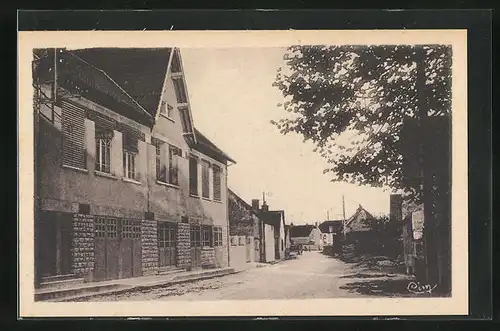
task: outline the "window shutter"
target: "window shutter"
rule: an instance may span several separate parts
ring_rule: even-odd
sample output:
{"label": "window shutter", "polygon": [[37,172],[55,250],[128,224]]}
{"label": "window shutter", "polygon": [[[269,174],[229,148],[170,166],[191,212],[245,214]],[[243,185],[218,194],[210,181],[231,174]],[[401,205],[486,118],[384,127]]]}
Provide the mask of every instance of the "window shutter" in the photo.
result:
{"label": "window shutter", "polygon": [[85,131],[85,123],[86,111],[82,108],[73,105],[62,100],[62,137],[63,135],[62,144],[62,163],[65,165],[85,169],[86,167]]}
{"label": "window shutter", "polygon": [[214,200],[220,201],[221,199],[221,169],[219,166],[215,165],[213,167],[213,184]]}

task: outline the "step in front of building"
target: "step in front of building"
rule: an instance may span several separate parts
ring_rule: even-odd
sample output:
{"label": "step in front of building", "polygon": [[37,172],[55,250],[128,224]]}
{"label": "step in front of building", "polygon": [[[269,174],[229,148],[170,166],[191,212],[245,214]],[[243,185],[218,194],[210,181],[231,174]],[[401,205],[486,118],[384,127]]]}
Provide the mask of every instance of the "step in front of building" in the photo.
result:
{"label": "step in front of building", "polygon": [[78,276],[73,274],[69,274],[67,275],[63,275],[43,277],[38,287],[40,289],[47,289],[52,288],[50,289],[66,288],[75,285],[84,284],[84,278]]}
{"label": "step in front of building", "polygon": [[41,289],[35,292],[35,301],[58,301],[68,297],[72,297],[87,294],[94,294],[107,291],[114,291],[127,288],[127,286],[122,284],[115,283],[107,284],[91,283],[84,286],[78,286],[66,288],[58,289],[49,288],[45,289]]}
{"label": "step in front of building", "polygon": [[186,269],[173,267],[168,267],[170,268],[160,268],[158,271],[158,275],[174,275],[179,273],[186,272]]}

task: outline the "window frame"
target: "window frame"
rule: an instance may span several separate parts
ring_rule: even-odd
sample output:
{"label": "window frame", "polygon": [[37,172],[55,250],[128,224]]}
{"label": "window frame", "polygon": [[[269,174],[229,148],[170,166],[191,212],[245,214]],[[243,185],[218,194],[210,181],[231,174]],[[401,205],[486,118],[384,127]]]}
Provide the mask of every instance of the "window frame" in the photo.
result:
{"label": "window frame", "polygon": [[214,226],[213,229],[213,245],[214,247],[218,247],[222,246],[223,242],[222,233],[222,227],[218,226]]}
{"label": "window frame", "polygon": [[213,226],[209,225],[202,225],[201,230],[201,246],[206,248],[213,247]]}
{"label": "window frame", "polygon": [[[111,147],[112,139],[107,137],[96,137],[95,140],[96,145],[95,170],[104,173],[111,174]],[[106,153],[107,150],[107,155]],[[104,164],[103,162],[104,159]],[[106,163],[107,160],[107,165]]]}
{"label": "window frame", "polygon": [[[175,186],[179,186],[179,167],[178,158],[180,157],[181,151],[179,148],[171,144],[168,144],[168,179],[167,177],[168,182],[167,183]],[[174,171],[175,169],[175,177],[173,177]]]}
{"label": "window frame", "polygon": [[[124,178],[137,181],[138,180],[137,165],[137,160],[136,158],[138,154],[137,152],[134,152],[124,148],[123,151],[123,162]],[[130,170],[130,166],[132,163],[132,171]]]}
{"label": "window frame", "polygon": [[156,178],[157,181],[163,183],[168,183],[167,180],[167,176],[168,164],[167,166],[166,161],[162,156],[162,149],[164,150],[165,145],[166,143],[159,139],[155,138],[154,142],[155,150]]}
{"label": "window frame", "polygon": [[200,225],[196,225],[192,224],[190,226],[190,247],[193,248],[199,248],[202,246],[201,243],[202,230]]}

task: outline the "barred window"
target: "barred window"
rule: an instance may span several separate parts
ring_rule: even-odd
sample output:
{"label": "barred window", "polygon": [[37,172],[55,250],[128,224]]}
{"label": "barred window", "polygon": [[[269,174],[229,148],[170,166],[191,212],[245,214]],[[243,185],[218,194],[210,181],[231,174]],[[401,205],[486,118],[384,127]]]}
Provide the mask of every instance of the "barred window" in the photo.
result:
{"label": "barred window", "polygon": [[141,236],[141,230],[140,221],[136,220],[134,220],[122,219],[121,226],[121,230],[122,238],[125,239],[139,239]]}
{"label": "barred window", "polygon": [[201,245],[201,227],[198,225],[191,225],[190,228],[190,239],[191,247],[200,247]]}
{"label": "barred window", "polygon": [[160,248],[176,247],[176,225],[171,223],[165,222],[159,222],[158,225],[158,244]]}
{"label": "barred window", "polygon": [[222,246],[222,227],[213,227],[213,240],[214,246]]}
{"label": "barred window", "polygon": [[212,235],[212,226],[210,226],[204,225],[202,229],[202,246],[207,247],[212,247],[213,240]]}
{"label": "barred window", "polygon": [[221,168],[217,165],[213,165],[213,190],[214,200],[219,201],[221,201]]}

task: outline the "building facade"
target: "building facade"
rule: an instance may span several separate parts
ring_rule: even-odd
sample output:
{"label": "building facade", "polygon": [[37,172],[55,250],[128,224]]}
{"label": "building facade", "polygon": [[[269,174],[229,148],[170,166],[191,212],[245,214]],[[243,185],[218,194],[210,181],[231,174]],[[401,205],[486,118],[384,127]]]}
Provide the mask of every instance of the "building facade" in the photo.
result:
{"label": "building facade", "polygon": [[295,225],[291,226],[290,231],[290,240],[293,245],[302,245],[303,249],[312,250],[321,250],[323,247],[321,232],[318,227],[317,223],[314,225]]}
{"label": "building facade", "polygon": [[190,269],[228,266],[227,164],[234,161],[194,128],[179,50],[175,49],[85,49],[76,51],[58,50],[39,50],[35,52],[34,71],[35,99],[36,167],[35,258],[37,284],[51,278],[75,276],[95,281],[155,274],[174,268]]}
{"label": "building facade", "polygon": [[[261,262],[261,235],[262,223],[257,210],[247,203],[233,191],[228,188],[229,219],[230,235],[232,239],[230,253],[231,253],[230,260],[234,263],[241,265],[248,262]],[[246,246],[243,248],[239,248],[239,246]],[[239,244],[243,241],[242,245]]]}

